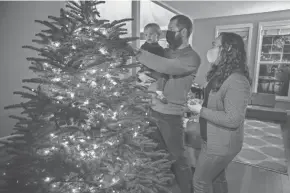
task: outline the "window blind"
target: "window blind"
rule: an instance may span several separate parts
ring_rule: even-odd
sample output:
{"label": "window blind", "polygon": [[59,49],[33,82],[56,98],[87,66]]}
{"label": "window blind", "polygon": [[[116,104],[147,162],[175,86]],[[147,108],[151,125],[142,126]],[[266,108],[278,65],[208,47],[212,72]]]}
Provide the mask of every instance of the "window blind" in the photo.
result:
{"label": "window blind", "polygon": [[269,27],[263,28],[262,33],[264,35],[290,35],[290,24],[289,26]]}

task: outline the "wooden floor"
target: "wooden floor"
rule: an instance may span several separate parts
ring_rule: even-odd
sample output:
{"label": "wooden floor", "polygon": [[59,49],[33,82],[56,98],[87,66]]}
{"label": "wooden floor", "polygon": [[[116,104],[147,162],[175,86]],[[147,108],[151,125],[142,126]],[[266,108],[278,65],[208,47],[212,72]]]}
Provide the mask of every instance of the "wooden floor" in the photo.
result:
{"label": "wooden floor", "polygon": [[233,162],[229,166],[227,170],[227,177],[229,189],[229,193],[290,193],[290,181],[288,176],[283,175],[275,173],[254,167],[238,163]]}

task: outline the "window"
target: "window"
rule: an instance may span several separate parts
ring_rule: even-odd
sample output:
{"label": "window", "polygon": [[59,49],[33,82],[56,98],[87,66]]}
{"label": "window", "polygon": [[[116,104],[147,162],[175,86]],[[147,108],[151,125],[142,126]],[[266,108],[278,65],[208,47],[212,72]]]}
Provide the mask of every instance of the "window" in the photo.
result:
{"label": "window", "polygon": [[276,22],[261,22],[259,25],[259,29],[257,53],[256,74],[255,72],[254,90],[259,93],[264,93],[275,94],[277,99],[285,99],[290,100],[290,91],[289,87],[290,75],[290,21],[280,21]]}
{"label": "window", "polygon": [[[132,2],[131,0],[121,1],[114,0],[112,1],[107,1],[104,3],[98,5],[97,7],[101,17],[99,18],[108,20],[111,22],[115,20],[119,20],[127,18],[132,18],[132,11],[131,13],[132,6]],[[128,34],[127,34],[122,37],[126,36],[131,37],[132,31],[132,22],[128,21],[127,23],[126,21],[126,26],[123,28],[126,28]]]}
{"label": "window", "polygon": [[170,20],[177,13],[172,12],[165,8],[160,6],[153,2],[148,0],[149,1],[140,1],[140,44],[141,46],[144,42],[145,44],[145,39],[143,31],[145,26],[149,23],[156,23],[161,27],[162,33],[160,38],[159,43],[162,47],[167,47],[167,42],[165,37],[168,24]]}

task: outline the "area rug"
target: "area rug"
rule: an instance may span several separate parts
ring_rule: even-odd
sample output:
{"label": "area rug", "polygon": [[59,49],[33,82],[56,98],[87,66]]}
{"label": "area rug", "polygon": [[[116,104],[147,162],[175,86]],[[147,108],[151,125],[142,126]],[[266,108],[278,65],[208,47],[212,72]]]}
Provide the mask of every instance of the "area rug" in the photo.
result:
{"label": "area rug", "polygon": [[243,147],[240,153],[236,157],[234,161],[237,162],[250,165],[255,167],[259,167],[268,170],[281,174],[288,175],[287,170],[287,165],[285,155],[285,151],[281,131],[280,125],[274,123],[266,122],[255,120],[246,120],[245,123],[244,134],[245,132],[244,138],[244,142]]}

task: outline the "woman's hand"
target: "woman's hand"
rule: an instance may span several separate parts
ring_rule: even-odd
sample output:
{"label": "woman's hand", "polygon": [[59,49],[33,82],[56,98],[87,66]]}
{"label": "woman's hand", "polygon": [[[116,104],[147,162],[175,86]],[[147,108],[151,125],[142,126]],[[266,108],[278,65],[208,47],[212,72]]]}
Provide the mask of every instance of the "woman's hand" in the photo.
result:
{"label": "woman's hand", "polygon": [[188,109],[192,112],[195,113],[200,114],[201,108],[202,110],[202,105],[196,102],[192,101],[190,101],[187,105]]}

